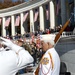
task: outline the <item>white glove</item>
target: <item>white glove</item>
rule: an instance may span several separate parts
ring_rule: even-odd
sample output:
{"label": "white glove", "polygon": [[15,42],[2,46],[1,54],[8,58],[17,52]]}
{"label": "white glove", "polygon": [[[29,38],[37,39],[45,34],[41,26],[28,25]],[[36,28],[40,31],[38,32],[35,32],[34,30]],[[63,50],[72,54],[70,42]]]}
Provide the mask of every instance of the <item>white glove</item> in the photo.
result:
{"label": "white glove", "polygon": [[13,44],[11,41],[2,37],[0,37],[1,41],[2,39],[1,44],[3,44],[11,48],[11,47]]}
{"label": "white glove", "polygon": [[1,43],[5,45],[11,49],[16,51],[14,52],[18,52],[19,49],[21,49],[23,48],[13,43],[11,40],[3,38],[4,37],[0,37],[1,41],[2,39]]}

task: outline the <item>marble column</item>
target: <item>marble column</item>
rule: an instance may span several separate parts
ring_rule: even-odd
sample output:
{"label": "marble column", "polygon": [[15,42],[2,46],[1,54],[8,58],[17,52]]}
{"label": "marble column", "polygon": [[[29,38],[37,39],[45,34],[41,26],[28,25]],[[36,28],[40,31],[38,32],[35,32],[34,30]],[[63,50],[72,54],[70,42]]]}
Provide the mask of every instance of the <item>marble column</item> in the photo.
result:
{"label": "marble column", "polygon": [[51,1],[49,2],[50,14],[50,27],[51,29],[55,29],[55,16],[54,5],[53,1]]}
{"label": "marble column", "polygon": [[33,14],[33,10],[30,10],[30,32],[34,32],[34,23]]}
{"label": "marble column", "polygon": [[6,35],[5,23],[5,17],[1,18],[3,19],[2,22],[2,36],[5,37]]}
{"label": "marble column", "polygon": [[13,37],[15,34],[15,30],[14,19],[14,15],[12,15],[11,18],[11,33]]}
{"label": "marble column", "polygon": [[43,6],[40,6],[39,9],[39,14],[40,26],[40,30],[44,31],[44,13]]}
{"label": "marble column", "polygon": [[23,13],[20,14],[21,20],[21,24],[20,29],[21,27],[20,31],[21,29],[21,34],[23,35],[25,33],[23,25]]}

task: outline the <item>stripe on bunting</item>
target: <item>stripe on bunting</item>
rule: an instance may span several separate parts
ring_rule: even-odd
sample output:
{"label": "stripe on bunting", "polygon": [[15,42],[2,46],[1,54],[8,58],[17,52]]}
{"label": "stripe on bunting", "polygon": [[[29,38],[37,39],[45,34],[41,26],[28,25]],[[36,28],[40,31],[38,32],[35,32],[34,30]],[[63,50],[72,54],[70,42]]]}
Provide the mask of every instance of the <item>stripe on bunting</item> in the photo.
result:
{"label": "stripe on bunting", "polygon": [[28,13],[29,12],[25,13],[23,20],[23,22],[26,21],[27,15],[28,17]]}
{"label": "stripe on bunting", "polygon": [[38,15],[39,14],[38,11],[36,11],[34,17],[34,22],[37,21]]}
{"label": "stripe on bunting", "polygon": [[2,20],[0,17],[0,25]]}
{"label": "stripe on bunting", "polygon": [[19,26],[20,20],[20,16],[18,16],[16,17],[15,26]]}
{"label": "stripe on bunting", "polygon": [[8,17],[5,22],[5,27],[9,26],[10,22],[10,19],[12,18]]}

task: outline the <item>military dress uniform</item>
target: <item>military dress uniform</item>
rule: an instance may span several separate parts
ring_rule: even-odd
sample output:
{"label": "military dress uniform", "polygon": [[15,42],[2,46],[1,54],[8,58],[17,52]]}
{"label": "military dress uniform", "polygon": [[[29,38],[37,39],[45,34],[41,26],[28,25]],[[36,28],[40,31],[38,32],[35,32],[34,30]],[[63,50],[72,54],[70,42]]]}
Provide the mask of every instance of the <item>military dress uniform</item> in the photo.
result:
{"label": "military dress uniform", "polygon": [[60,59],[57,53],[54,48],[50,48],[52,49],[47,50],[43,57],[42,57],[39,67],[39,75],[59,75],[60,69]]}
{"label": "military dress uniform", "polygon": [[29,52],[24,49],[24,48],[19,46],[15,44],[14,44],[8,40],[3,38],[0,38],[5,41],[3,42],[2,43],[6,45],[11,49],[7,51],[4,51],[6,50],[0,51],[0,75],[15,75],[18,71],[19,70],[23,68],[27,65],[33,62],[33,58],[29,53]]}

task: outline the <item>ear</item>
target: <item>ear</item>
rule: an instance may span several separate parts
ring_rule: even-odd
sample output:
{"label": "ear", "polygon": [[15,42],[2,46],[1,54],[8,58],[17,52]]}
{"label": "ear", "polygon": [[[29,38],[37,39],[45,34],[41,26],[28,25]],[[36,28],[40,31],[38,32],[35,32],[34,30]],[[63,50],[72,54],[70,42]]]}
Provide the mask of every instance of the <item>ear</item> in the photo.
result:
{"label": "ear", "polygon": [[47,42],[48,45],[51,43]]}

